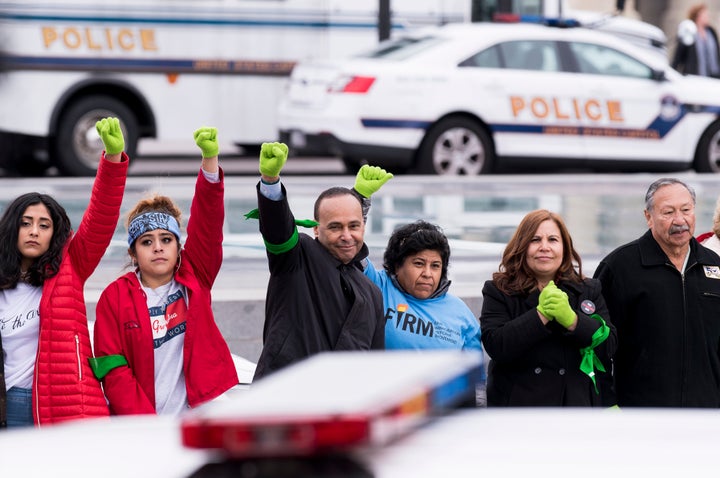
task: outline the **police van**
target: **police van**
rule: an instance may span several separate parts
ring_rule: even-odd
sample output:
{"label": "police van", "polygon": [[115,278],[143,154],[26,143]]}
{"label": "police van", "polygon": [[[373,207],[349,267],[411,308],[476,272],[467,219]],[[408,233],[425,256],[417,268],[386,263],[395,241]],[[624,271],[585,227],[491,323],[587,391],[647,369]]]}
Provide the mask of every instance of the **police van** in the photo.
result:
{"label": "police van", "polygon": [[[0,3],[0,49],[5,53],[1,63],[5,73],[0,76],[0,131],[1,167],[15,166],[25,174],[40,173],[50,166],[57,166],[62,174],[78,176],[95,175],[101,144],[94,130],[95,121],[109,115],[120,117],[125,134],[127,151],[132,158],[137,154],[166,154],[192,150],[192,130],[203,125],[215,125],[226,145],[256,145],[276,138],[275,112],[277,98],[296,61],[316,57],[336,57],[373,46],[378,42],[378,2],[362,0],[147,0],[20,0]],[[468,0],[393,0],[390,33],[415,27],[465,21],[469,16]],[[220,150],[227,153],[234,151],[227,146]]]}

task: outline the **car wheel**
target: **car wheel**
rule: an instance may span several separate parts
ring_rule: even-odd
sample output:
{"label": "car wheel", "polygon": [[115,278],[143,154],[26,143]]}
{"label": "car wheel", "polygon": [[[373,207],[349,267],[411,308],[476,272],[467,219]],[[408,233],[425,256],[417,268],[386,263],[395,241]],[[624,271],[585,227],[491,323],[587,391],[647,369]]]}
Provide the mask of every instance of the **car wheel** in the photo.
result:
{"label": "car wheel", "polygon": [[421,174],[456,175],[469,175],[486,174],[492,172],[494,157],[491,139],[487,133],[477,122],[463,118],[449,118],[439,122],[429,129],[420,148],[417,164],[417,171]]}
{"label": "car wheel", "polygon": [[138,123],[132,111],[119,101],[109,96],[96,95],[83,98],[71,104],[60,116],[54,142],[53,155],[53,160],[62,174],[70,176],[95,176],[103,148],[103,144],[96,130],[96,121],[106,117],[118,117],[121,125],[125,142],[125,152],[134,159],[138,137]]}
{"label": "car wheel", "polygon": [[720,120],[709,126],[703,135],[699,143],[695,159],[694,168],[697,172],[704,173],[716,173],[720,172]]}

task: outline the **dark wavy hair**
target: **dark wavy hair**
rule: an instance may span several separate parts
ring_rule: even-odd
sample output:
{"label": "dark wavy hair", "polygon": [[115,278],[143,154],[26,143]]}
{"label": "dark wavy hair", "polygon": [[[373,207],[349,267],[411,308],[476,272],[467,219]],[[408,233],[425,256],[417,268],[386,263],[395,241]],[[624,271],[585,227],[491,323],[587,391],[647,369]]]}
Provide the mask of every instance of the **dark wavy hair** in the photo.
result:
{"label": "dark wavy hair", "polygon": [[62,257],[63,249],[72,232],[71,223],[64,208],[54,199],[48,195],[35,192],[31,192],[20,196],[7,206],[0,220],[0,289],[10,289],[16,286],[21,277],[21,262],[22,258],[17,246],[20,226],[23,215],[28,207],[42,203],[47,208],[53,223],[53,233],[48,250],[42,255],[34,260],[27,272],[25,279],[28,283],[34,286],[42,286],[45,280],[57,274]]}
{"label": "dark wavy hair", "polygon": [[442,271],[441,280],[445,280],[447,276],[450,254],[450,248],[447,238],[440,227],[422,220],[418,221],[400,227],[393,232],[388,242],[384,255],[383,267],[390,274],[395,275],[397,270],[403,263],[407,257],[425,250],[437,251],[441,257],[442,263]]}
{"label": "dark wavy hair", "polygon": [[547,220],[553,221],[559,227],[563,248],[563,256],[561,264],[554,279],[556,283],[561,280],[578,283],[583,281],[581,261],[579,254],[574,248],[571,236],[562,218],[558,214],[542,209],[530,212],[524,217],[504,250],[498,272],[493,273],[492,278],[498,289],[507,294],[520,293],[527,293],[537,287],[537,280],[527,264],[526,257],[529,245],[541,223]]}

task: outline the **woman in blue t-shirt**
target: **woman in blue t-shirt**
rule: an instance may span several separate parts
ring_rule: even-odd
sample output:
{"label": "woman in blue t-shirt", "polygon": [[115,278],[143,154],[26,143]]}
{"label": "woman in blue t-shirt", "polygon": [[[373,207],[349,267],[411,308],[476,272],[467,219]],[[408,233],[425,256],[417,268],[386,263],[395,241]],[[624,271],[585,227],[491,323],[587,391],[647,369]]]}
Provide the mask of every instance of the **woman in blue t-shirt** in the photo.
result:
{"label": "woman in blue t-shirt", "polygon": [[[392,233],[384,254],[383,270],[377,270],[368,259],[363,260],[364,273],[381,289],[386,322],[385,329],[385,349],[452,349],[472,351],[482,353],[480,324],[468,306],[459,298],[447,292],[451,282],[447,277],[450,254],[450,248],[447,238],[440,227],[422,220],[399,227]],[[364,165],[357,174],[353,190],[360,196],[363,207],[363,218],[366,219],[371,205],[371,196],[381,188],[394,175],[376,166]],[[485,405],[484,374],[478,386],[474,405]]]}
{"label": "woman in blue t-shirt", "polygon": [[448,292],[451,281],[447,278],[450,250],[447,238],[438,226],[421,220],[399,227],[391,236],[384,254],[383,270],[377,270],[370,261],[366,261],[365,273],[381,290],[383,294],[386,321],[385,336],[386,349],[470,349],[481,350],[479,322],[466,304],[459,298]]}

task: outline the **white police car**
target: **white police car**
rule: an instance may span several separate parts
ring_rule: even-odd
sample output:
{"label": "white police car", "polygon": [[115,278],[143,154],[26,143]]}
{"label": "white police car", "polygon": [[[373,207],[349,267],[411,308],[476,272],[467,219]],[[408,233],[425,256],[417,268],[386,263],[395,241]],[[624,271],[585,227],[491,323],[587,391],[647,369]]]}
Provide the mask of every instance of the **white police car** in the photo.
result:
{"label": "white police car", "polygon": [[720,80],[683,76],[668,66],[667,59],[615,36],[583,28],[554,28],[536,24],[449,24],[385,42],[366,54],[335,62],[311,61],[296,65],[279,109],[280,138],[296,153],[322,153],[340,156],[351,171],[365,160],[395,172],[474,175],[527,166],[538,172],[557,166],[598,169],[654,171],[692,169],[702,172],[720,171]]}

